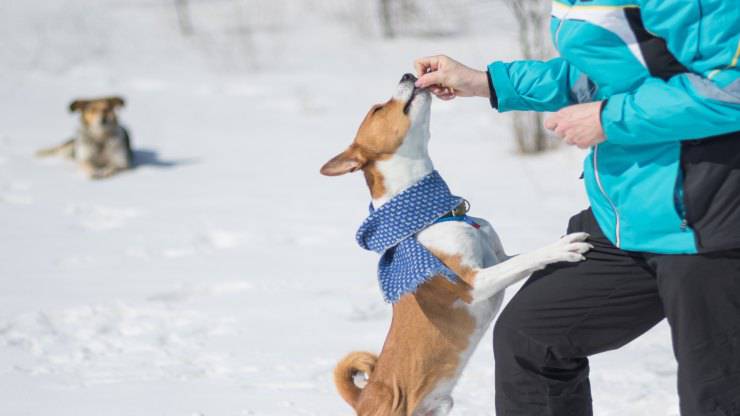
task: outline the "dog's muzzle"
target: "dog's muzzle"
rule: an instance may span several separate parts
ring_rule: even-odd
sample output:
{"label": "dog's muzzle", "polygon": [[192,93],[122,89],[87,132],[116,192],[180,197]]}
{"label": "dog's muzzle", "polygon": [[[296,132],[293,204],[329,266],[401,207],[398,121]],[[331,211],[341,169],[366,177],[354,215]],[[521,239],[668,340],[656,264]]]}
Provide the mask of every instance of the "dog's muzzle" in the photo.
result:
{"label": "dog's muzzle", "polygon": [[408,82],[410,81],[415,83],[417,81],[417,77],[410,73],[405,73],[402,77],[400,82]]}
{"label": "dog's muzzle", "polygon": [[415,82],[417,81],[417,77],[410,73],[406,73],[401,77],[400,83],[411,83],[412,90],[411,95],[406,102],[403,110],[404,114],[408,114],[412,103],[416,97],[418,92],[422,91],[422,89],[416,87]]}

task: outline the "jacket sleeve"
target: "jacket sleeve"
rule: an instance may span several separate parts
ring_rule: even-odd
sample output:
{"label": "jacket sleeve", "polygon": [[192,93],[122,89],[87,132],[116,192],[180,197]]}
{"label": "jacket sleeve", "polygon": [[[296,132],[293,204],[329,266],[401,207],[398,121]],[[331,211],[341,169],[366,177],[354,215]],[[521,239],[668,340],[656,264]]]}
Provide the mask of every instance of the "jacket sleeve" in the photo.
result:
{"label": "jacket sleeve", "polygon": [[700,0],[693,2],[684,2],[677,0],[666,0],[658,3],[643,0],[642,14],[648,28],[655,31],[666,40],[668,48],[689,71],[672,77],[666,80],[654,77],[649,78],[633,91],[611,96],[603,109],[601,118],[607,140],[618,144],[642,144],[697,139],[740,131],[740,69],[737,65],[740,57],[740,9],[734,1],[724,0]]}
{"label": "jacket sleeve", "polygon": [[556,111],[564,107],[581,102],[591,101],[597,88],[584,75],[562,58],[556,58],[548,61],[539,61],[525,60],[506,63],[498,61],[491,63],[488,67],[488,72],[493,90],[491,95],[496,97],[497,107],[500,112],[516,110],[525,111]]}

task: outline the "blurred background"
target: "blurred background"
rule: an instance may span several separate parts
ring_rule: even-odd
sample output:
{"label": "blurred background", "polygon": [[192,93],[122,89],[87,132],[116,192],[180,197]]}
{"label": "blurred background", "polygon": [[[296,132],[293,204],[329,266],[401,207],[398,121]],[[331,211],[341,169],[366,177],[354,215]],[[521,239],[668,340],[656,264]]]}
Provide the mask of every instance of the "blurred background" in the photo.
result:
{"label": "blurred background", "polygon": [[[361,175],[321,178],[317,168],[349,144],[368,107],[391,96],[399,79],[419,56],[444,53],[481,70],[492,61],[551,56],[545,25],[550,6],[543,1],[458,0],[325,0],[2,0],[0,10],[0,415],[347,415],[350,411],[334,391],[330,373],[337,360],[351,350],[379,351],[390,320],[390,307],[383,303],[375,279],[376,256],[356,247],[353,234],[367,213],[368,194]],[[588,205],[579,178],[583,152],[555,145],[543,135],[537,115],[499,115],[482,98],[433,103],[431,156],[455,193],[471,201],[473,215],[486,217],[499,232],[509,253],[523,252],[555,240],[563,233],[569,216]],[[592,368],[596,412],[601,415],[678,415],[674,368],[668,330],[663,324],[623,350],[594,357]],[[119,117],[131,134],[137,168],[98,182],[85,179],[73,163],[59,158],[35,159],[34,151],[72,137],[80,119],[66,110],[73,98],[119,94],[128,100]],[[485,337],[456,390],[454,415],[481,415],[493,413],[493,362],[490,339]]]}

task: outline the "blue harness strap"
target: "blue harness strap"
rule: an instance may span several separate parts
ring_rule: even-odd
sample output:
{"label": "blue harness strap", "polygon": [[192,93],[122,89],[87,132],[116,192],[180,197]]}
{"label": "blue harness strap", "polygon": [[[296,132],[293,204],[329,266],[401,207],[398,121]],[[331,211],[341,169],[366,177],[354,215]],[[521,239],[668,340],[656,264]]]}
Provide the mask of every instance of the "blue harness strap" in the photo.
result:
{"label": "blue harness strap", "polygon": [[452,216],[443,217],[436,220],[435,223],[449,222],[452,221],[464,222],[472,226],[477,229],[480,229],[480,225],[477,223],[470,217],[466,215],[460,215],[456,216],[452,215]]}

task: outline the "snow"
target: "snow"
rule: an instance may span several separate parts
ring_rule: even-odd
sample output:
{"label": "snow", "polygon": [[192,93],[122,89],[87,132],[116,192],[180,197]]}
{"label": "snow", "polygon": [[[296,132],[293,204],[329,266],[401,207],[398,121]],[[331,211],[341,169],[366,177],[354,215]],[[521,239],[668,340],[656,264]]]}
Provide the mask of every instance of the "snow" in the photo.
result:
{"label": "snow", "polygon": [[[337,360],[351,350],[379,351],[389,323],[389,307],[382,302],[374,277],[376,257],[356,246],[352,235],[366,213],[368,194],[360,175],[326,179],[317,173],[322,163],[348,145],[368,106],[389,97],[402,73],[410,70],[413,57],[444,52],[480,68],[493,58],[516,58],[514,27],[501,3],[467,1],[473,12],[455,14],[455,19],[470,18],[468,30],[445,37],[406,37],[391,41],[380,40],[369,18],[355,16],[365,2],[192,1],[194,35],[180,35],[172,2],[150,0],[89,2],[82,0],[51,2],[10,0],[0,3],[0,76],[0,233],[0,415],[347,415],[349,410],[334,391],[330,373]],[[433,103],[431,157],[455,192],[471,200],[474,214],[491,220],[509,252],[530,250],[559,238],[569,216],[586,206],[579,177],[582,152],[567,147],[541,156],[523,157],[515,153],[507,117],[494,113],[483,99]],[[591,374],[597,415],[676,415],[675,370],[667,325],[662,324],[622,350],[593,357]],[[128,100],[120,117],[131,131],[140,167],[106,181],[86,181],[67,160],[32,158],[34,150],[67,139],[78,121],[65,110],[72,97],[120,93]],[[455,391],[455,415],[493,414],[493,367],[490,334],[483,341]]]}

